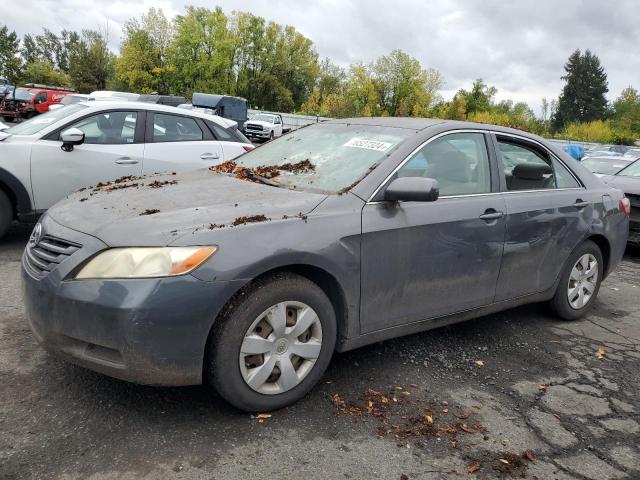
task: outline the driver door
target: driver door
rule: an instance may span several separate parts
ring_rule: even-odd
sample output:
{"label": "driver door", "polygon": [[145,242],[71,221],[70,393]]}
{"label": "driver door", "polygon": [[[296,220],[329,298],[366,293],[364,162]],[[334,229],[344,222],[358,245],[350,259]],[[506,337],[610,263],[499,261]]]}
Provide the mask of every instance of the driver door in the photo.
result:
{"label": "driver door", "polygon": [[[32,148],[31,161],[31,177],[35,208],[39,210],[45,210],[71,193],[83,188],[110,181],[125,176],[141,174],[144,149],[144,144],[137,139],[143,139],[143,126],[144,120],[140,118],[142,112],[130,111],[108,111],[90,115],[64,127],[57,132],[52,139],[42,139],[36,142]],[[61,150],[60,133],[69,128],[77,128],[85,133],[85,140],[83,144],[75,146],[71,152]]]}
{"label": "driver door", "polygon": [[389,181],[398,177],[421,176],[438,180],[441,196],[435,201],[368,202],[362,211],[361,310],[361,331],[365,333],[421,321],[487,305],[493,302],[501,263],[505,231],[505,203],[501,195],[493,194],[498,188],[495,164],[490,163],[485,135],[479,132],[447,134],[427,143],[410,158]]}

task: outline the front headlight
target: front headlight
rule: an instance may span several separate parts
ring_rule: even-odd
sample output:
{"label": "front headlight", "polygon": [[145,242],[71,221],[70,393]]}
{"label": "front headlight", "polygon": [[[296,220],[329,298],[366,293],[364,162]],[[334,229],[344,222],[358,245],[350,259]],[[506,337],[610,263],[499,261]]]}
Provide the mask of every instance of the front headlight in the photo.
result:
{"label": "front headlight", "polygon": [[189,273],[198,267],[217,251],[217,247],[134,247],[130,248],[114,248],[106,250],[89,261],[74,278],[80,279],[146,278],[174,276]]}

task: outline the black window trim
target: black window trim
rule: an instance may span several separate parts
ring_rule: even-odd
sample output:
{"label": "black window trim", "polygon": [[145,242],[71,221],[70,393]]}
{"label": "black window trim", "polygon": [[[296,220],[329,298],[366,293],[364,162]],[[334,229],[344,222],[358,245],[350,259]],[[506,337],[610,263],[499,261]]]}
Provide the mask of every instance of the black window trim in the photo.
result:
{"label": "black window trim", "polygon": [[[491,131],[493,139],[495,152],[499,167],[500,189],[501,193],[513,194],[529,192],[553,192],[557,191],[587,189],[580,179],[567,164],[543,144],[533,139],[521,136],[515,134],[497,131]],[[514,140],[510,143],[521,144],[525,147],[546,155],[547,158],[554,159],[558,162],[565,168],[578,184],[578,187],[569,187],[546,189],[536,189],[508,190],[506,183],[506,178],[504,174],[504,166],[498,143],[500,137],[508,137]],[[554,168],[552,163],[551,168]]]}
{"label": "black window trim", "polygon": [[[73,125],[87,118],[100,114],[115,112],[127,112],[136,113],[136,126],[134,134],[134,144],[144,143],[144,128],[146,116],[146,111],[134,108],[130,109],[114,108],[97,111],[99,112],[94,111],[70,121],[62,126],[57,128],[49,133],[43,136],[40,140],[56,141],[59,142],[61,141],[59,137],[62,131],[69,128]],[[112,145],[132,145],[124,142],[124,144],[109,144]]]}

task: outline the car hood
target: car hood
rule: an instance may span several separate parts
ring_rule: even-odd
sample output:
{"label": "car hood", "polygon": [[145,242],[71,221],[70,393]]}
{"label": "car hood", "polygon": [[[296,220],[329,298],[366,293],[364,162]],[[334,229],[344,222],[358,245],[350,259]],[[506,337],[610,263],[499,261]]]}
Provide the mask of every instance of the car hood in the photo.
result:
{"label": "car hood", "polygon": [[323,194],[295,191],[242,180],[222,174],[214,174],[205,169],[176,175],[156,175],[113,184],[98,188],[88,188],[75,193],[58,203],[48,211],[48,215],[56,222],[66,227],[94,236],[110,246],[150,246],[167,245],[186,235],[190,235],[199,229],[218,228],[233,228],[231,224],[242,217],[263,215],[269,219],[275,219],[309,213],[328,196]]}
{"label": "car hood", "polygon": [[618,175],[614,176],[606,175],[601,177],[601,180],[607,184],[613,187],[621,190],[627,194],[640,195],[640,178],[634,177],[624,176]]}

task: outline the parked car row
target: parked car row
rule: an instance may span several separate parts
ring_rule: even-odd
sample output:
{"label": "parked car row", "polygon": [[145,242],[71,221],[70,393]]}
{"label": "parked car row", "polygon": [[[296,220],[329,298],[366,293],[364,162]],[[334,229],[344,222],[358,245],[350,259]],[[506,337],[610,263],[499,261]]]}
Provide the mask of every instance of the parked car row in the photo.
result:
{"label": "parked car row", "polygon": [[[295,131],[253,150],[235,138],[234,148],[250,151],[230,163],[214,164],[232,156],[223,145],[214,160],[215,147],[234,131],[205,114],[140,103],[97,104],[68,105],[75,112],[60,119],[56,110],[8,130],[0,144],[2,158],[17,157],[11,165],[29,208],[44,209],[78,186],[75,177],[95,187],[69,196],[46,211],[34,229],[22,259],[23,290],[30,327],[42,346],[72,362],[123,380],[156,385],[212,384],[224,399],[244,411],[270,411],[298,401],[320,380],[334,353],[533,302],[548,301],[561,320],[580,319],[593,305],[603,279],[617,266],[625,251],[631,205],[619,189],[608,186],[563,152],[539,137],[503,127],[413,118],[364,118],[330,121]],[[96,184],[99,178],[180,169],[194,160],[212,168],[145,179],[123,178],[116,184]]]}
{"label": "parked car row", "polygon": [[39,114],[47,112],[51,106],[58,104],[64,97],[77,91],[69,88],[37,84],[27,84],[22,87],[15,88],[12,92],[4,94],[0,101],[0,115],[5,121],[10,122],[22,119],[29,119]]}
{"label": "parked car row", "polygon": [[34,221],[47,209],[72,192],[82,188],[128,176],[138,176],[170,171],[177,172],[205,168],[237,157],[255,147],[237,129],[234,122],[218,117],[150,103],[113,101],[78,103],[48,112],[4,130],[0,131],[0,238],[7,230],[12,220]]}

